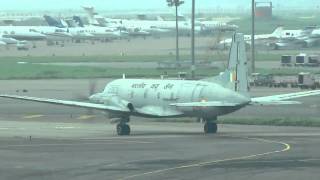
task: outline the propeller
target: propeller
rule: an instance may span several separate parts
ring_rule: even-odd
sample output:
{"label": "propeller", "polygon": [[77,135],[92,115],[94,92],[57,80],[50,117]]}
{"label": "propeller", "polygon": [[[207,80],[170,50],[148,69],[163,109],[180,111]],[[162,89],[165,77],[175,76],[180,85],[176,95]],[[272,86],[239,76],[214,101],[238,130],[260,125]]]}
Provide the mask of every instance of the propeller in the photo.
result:
{"label": "propeller", "polygon": [[[87,98],[89,100],[88,98],[92,95],[96,93],[96,90],[97,84],[96,80],[90,80],[89,83],[89,89],[88,87],[89,91],[89,94]],[[90,116],[91,115],[95,114],[94,113],[93,109],[87,109],[87,113],[86,114]]]}
{"label": "propeller", "polygon": [[[88,94],[84,95],[86,94],[76,94],[74,99],[78,101],[89,101],[89,97],[94,94],[96,93],[97,83],[97,81],[95,80],[90,80],[88,83]],[[88,108],[86,114],[88,116],[92,116],[94,114],[93,110]]]}
{"label": "propeller", "polygon": [[79,93],[75,94],[73,99],[79,101],[89,101],[89,97],[95,93],[96,93],[96,90],[97,84],[96,80],[90,80],[88,83],[88,93],[86,94]]}

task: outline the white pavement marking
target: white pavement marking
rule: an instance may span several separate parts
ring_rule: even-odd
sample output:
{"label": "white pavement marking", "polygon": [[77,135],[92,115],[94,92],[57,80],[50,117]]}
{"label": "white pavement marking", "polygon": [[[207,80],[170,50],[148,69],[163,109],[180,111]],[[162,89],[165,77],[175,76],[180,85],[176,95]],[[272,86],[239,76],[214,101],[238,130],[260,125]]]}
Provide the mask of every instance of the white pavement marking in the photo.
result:
{"label": "white pavement marking", "polygon": [[36,115],[31,115],[21,117],[24,119],[31,119],[43,117],[45,115],[38,114]]}
{"label": "white pavement marking", "polygon": [[25,128],[11,127],[0,127],[0,130],[25,130]]}
{"label": "white pavement marking", "polygon": [[68,126],[56,126],[55,129],[76,129],[76,128],[80,129],[80,127]]}
{"label": "white pavement marking", "polygon": [[92,119],[96,117],[95,115],[83,115],[77,118],[79,120],[87,120]]}

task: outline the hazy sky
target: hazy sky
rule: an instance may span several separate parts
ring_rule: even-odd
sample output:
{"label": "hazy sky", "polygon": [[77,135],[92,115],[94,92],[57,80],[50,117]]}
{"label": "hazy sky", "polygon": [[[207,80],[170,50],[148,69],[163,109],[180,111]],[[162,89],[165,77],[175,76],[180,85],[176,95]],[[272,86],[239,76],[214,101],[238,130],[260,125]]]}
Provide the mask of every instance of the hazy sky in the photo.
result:
{"label": "hazy sky", "polygon": [[[0,7],[0,10],[51,10],[68,9],[80,9],[80,5],[90,5],[94,6],[98,10],[113,10],[136,9],[162,9],[166,8],[166,0],[3,0]],[[197,7],[202,9],[222,7],[220,8],[246,8],[250,7],[251,0],[218,0],[220,1],[212,0],[196,0]],[[275,7],[306,7],[315,7],[320,5],[320,0],[272,0]],[[189,9],[192,0],[185,0],[186,4],[181,8],[185,9]]]}

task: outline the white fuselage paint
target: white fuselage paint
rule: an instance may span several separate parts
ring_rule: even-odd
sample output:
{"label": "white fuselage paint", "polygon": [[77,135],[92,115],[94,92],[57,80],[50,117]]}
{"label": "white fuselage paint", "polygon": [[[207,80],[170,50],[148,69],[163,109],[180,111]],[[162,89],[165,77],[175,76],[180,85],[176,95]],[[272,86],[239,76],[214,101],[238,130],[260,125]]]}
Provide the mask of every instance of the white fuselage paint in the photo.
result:
{"label": "white fuselage paint", "polygon": [[61,28],[58,28],[46,26],[1,26],[0,28],[0,32],[3,36],[4,37],[8,37],[20,40],[38,40],[51,39],[60,38],[58,39],[70,38],[71,36],[67,31]]}
{"label": "white fuselage paint", "polygon": [[250,101],[245,97],[238,93],[229,89],[225,88],[218,84],[204,81],[174,80],[155,80],[133,79],[121,79],[110,82],[101,93],[96,94],[90,99],[96,103],[102,103],[108,105],[116,105],[106,99],[110,99],[110,97],[115,96],[123,100],[132,104],[134,108],[135,108],[155,107],[158,112],[160,107],[163,112],[182,112],[181,116],[208,117],[214,117],[225,114],[230,113],[239,109],[244,106],[228,107],[204,107],[200,108],[190,107],[178,107],[172,106],[169,104],[178,103],[214,101],[219,101],[223,102],[227,100],[237,103],[245,104]]}

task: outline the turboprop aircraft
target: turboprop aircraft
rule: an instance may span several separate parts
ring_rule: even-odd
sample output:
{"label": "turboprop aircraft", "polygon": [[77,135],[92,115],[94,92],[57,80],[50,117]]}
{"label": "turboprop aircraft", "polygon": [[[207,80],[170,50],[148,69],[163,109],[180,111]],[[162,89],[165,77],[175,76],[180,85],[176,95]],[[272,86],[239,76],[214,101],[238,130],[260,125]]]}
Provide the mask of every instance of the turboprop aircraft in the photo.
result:
{"label": "turboprop aircraft", "polygon": [[80,107],[104,111],[110,113],[110,117],[118,118],[117,131],[118,135],[130,135],[130,128],[127,124],[132,116],[156,118],[196,117],[204,119],[204,133],[217,133],[217,127],[216,121],[218,116],[224,115],[238,110],[249,105],[271,105],[298,104],[301,102],[293,101],[285,101],[290,99],[320,94],[320,90],[302,92],[278,95],[251,98],[249,92],[247,60],[246,56],[244,38],[243,34],[234,34],[233,41],[230,52],[229,59],[228,68],[217,76],[197,81],[195,80],[135,79],[121,79],[115,80],[107,84],[103,92],[94,94],[89,97],[90,102],[82,102],[53,99],[2,94],[0,97],[47,103],[69,106]]}

